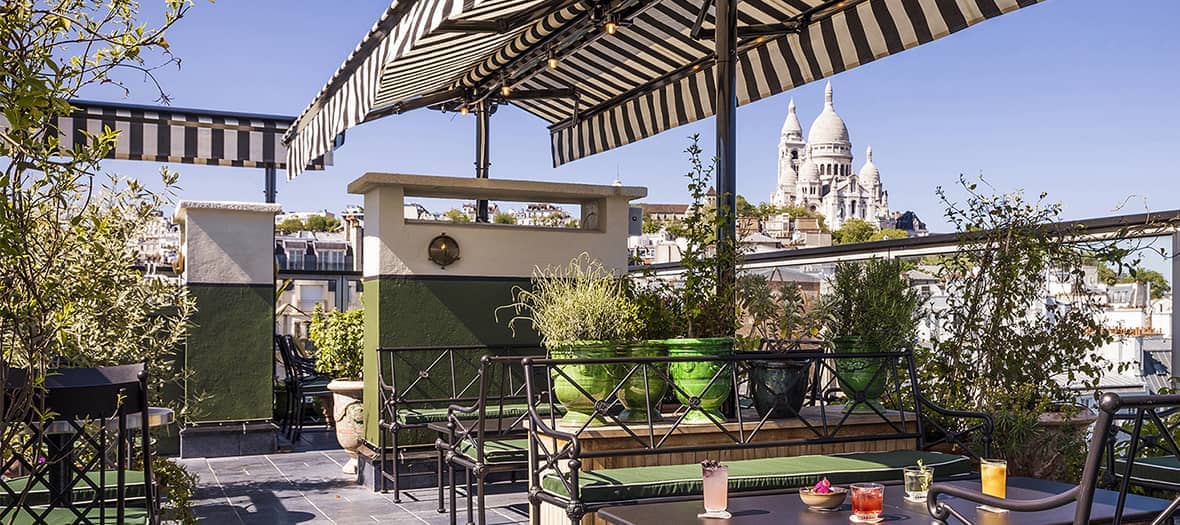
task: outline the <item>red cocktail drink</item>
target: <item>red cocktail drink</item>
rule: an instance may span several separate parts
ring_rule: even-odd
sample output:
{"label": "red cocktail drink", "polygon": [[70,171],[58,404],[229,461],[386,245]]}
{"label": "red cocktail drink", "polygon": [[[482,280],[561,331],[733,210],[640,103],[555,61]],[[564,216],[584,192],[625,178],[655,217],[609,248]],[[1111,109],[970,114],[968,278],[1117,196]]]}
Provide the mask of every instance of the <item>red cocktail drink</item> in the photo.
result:
{"label": "red cocktail drink", "polygon": [[853,517],[858,521],[873,520],[879,518],[883,510],[883,506],[884,486],[876,483],[851,484],[852,507]]}

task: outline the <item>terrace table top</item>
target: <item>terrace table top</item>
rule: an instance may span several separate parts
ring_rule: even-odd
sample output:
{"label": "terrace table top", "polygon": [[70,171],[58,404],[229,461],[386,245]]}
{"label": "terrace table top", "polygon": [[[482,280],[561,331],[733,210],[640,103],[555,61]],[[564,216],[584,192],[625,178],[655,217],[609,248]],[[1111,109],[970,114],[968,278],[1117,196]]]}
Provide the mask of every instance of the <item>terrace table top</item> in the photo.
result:
{"label": "terrace table top", "polygon": [[[703,511],[701,500],[608,507],[596,512],[599,518],[616,525],[636,525],[658,523],[717,525],[776,525],[787,523],[806,525],[848,524],[851,510],[849,499],[838,511],[822,512],[808,510],[796,493],[779,495],[739,496],[729,498],[728,511],[734,516],[729,519],[703,519],[696,516]],[[975,503],[943,495],[939,497],[979,525],[1067,525],[1073,522],[1076,504],[1072,503],[1052,510],[1030,513],[1011,512],[999,514],[978,510]],[[888,485],[885,491],[883,523],[906,522],[914,524],[934,523],[925,505],[904,501],[904,489],[899,485]],[[1014,477],[1008,479],[1007,497],[1011,499],[1036,499],[1063,492],[1075,486],[1066,483],[1028,478]],[[1128,495],[1123,523],[1149,521],[1168,506],[1169,501],[1132,494]],[[1091,523],[1112,523],[1117,493],[1109,490],[1097,489],[1092,509]],[[978,479],[950,482],[976,491],[981,487]]]}

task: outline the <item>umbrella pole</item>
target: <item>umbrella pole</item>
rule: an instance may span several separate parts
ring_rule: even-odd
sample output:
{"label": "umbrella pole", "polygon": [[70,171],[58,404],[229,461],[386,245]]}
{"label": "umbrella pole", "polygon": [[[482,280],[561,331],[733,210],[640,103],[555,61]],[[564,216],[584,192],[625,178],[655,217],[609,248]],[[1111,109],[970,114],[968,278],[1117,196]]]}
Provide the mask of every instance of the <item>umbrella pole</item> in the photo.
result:
{"label": "umbrella pole", "polygon": [[[489,133],[490,129],[490,114],[487,99],[479,101],[475,110],[476,122],[476,159],[475,163],[476,178],[487,179],[490,165]],[[477,211],[476,222],[483,223],[489,222],[488,200],[480,198],[477,202]]]}
{"label": "umbrella pole", "polygon": [[[735,305],[736,261],[736,110],[737,106],[736,89],[736,34],[737,0],[715,0],[716,29],[714,34],[716,59],[716,153],[717,221],[719,292],[725,293],[730,304]],[[735,311],[732,307],[725,311]]]}
{"label": "umbrella pole", "polygon": [[264,194],[266,203],[276,203],[276,190],[277,168],[273,166],[269,166],[264,168],[265,174],[265,181]]}

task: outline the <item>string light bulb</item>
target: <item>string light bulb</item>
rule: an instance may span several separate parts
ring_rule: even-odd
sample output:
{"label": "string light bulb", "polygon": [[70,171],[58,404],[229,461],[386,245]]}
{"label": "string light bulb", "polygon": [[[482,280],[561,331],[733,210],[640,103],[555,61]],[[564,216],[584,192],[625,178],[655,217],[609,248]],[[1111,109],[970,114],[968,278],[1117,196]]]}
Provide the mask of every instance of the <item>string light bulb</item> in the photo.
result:
{"label": "string light bulb", "polygon": [[604,27],[605,32],[609,35],[615,35],[618,29],[618,23],[614,15],[609,15],[606,20]]}
{"label": "string light bulb", "polygon": [[556,70],[559,64],[559,61],[555,52],[551,50],[548,52],[547,63],[549,69]]}
{"label": "string light bulb", "polygon": [[509,97],[511,94],[511,86],[505,83],[501,87],[500,92],[503,97]]}
{"label": "string light bulb", "polygon": [[466,104],[462,104],[459,109],[459,113],[464,116],[468,115],[469,111],[469,110]]}

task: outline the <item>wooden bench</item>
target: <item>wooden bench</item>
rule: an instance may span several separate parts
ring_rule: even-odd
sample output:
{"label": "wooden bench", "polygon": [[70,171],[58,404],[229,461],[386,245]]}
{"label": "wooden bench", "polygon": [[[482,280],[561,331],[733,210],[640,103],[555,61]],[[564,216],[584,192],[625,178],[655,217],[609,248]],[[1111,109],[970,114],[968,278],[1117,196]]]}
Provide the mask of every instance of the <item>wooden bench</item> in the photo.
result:
{"label": "wooden bench", "polygon": [[[947,410],[931,403],[920,393],[911,350],[843,355],[815,350],[778,353],[771,352],[720,357],[660,357],[557,360],[526,358],[523,365],[545,373],[525,373],[529,394],[551,391],[554,377],[573,382],[562,366],[613,366],[615,384],[610,394],[594,399],[595,415],[608,421],[606,426],[563,427],[552,413],[530,410],[529,454],[531,463],[529,497],[533,523],[592,523],[595,510],[610,506],[701,498],[701,458],[720,459],[728,465],[730,494],[794,492],[825,477],[838,484],[866,481],[901,482],[903,467],[923,462],[941,479],[974,475],[976,455],[971,450],[974,441],[986,456],[990,448],[992,421],[986,414]],[[745,406],[748,389],[739,377],[752,361],[805,361],[813,385],[806,389],[805,408],[793,416],[776,420],[739,408],[725,421],[686,426],[683,416],[687,411],[700,410],[699,403],[680,388],[667,371],[669,362],[710,362],[717,368],[712,382],[728,375],[738,407]],[[615,416],[619,402],[614,394],[635,374],[661,377],[689,401],[672,409],[665,423],[626,423]],[[876,367],[871,383],[883,384],[882,410],[864,402],[869,400],[868,388],[840,397],[836,386],[845,375],[836,361],[852,358]],[[607,447],[591,446],[604,432],[626,435]],[[844,401],[860,408],[860,413],[844,412]],[[969,422],[952,427],[945,422],[962,420]],[[877,424],[866,432],[866,419]],[[547,384],[534,384],[539,376]],[[699,437],[708,428],[708,439]],[[638,460],[640,466],[624,466]]]}

